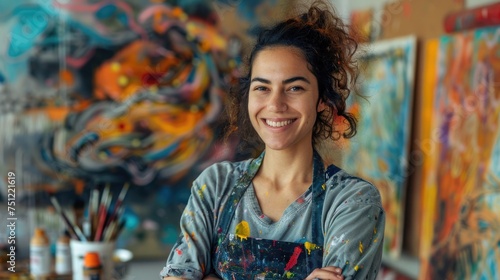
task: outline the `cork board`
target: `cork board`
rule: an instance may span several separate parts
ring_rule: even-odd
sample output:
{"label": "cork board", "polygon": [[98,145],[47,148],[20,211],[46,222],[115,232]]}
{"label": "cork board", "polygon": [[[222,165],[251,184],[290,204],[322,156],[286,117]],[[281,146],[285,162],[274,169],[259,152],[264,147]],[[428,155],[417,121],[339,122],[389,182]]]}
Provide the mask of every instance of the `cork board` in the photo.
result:
{"label": "cork board", "polygon": [[400,0],[392,2],[386,4],[380,19],[381,39],[387,39],[412,34],[421,39],[428,39],[438,37],[444,33],[443,20],[448,13],[460,11],[464,9],[464,0],[442,0],[438,1],[428,0]]}

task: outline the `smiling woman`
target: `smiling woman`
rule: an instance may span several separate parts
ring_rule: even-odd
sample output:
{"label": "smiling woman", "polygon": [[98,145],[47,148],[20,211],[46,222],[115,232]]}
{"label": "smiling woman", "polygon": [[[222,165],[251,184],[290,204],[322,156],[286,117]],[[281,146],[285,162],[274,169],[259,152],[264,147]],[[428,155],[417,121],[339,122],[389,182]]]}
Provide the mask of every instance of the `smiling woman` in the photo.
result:
{"label": "smiling woman", "polygon": [[[325,164],[315,147],[320,140],[335,140],[337,135],[352,137],[356,132],[356,119],[345,110],[346,101],[357,74],[353,55],[358,43],[346,33],[346,27],[325,2],[314,2],[307,12],[279,23],[261,32],[248,60],[249,71],[230,94],[228,134],[235,132],[240,133],[245,142],[260,142],[263,150],[259,157],[239,162],[222,162],[210,166],[193,183],[192,194],[181,219],[181,235],[160,275],[166,279],[342,279],[375,279],[381,262],[385,215],[378,190],[370,183],[348,174],[336,166]],[[333,126],[334,118],[343,118],[349,128],[342,134]]]}
{"label": "smiling woman", "polygon": [[317,80],[313,73],[308,69],[308,64],[300,49],[290,46],[277,46],[262,50],[256,57],[253,64],[248,103],[248,111],[251,123],[260,138],[266,145],[266,150],[279,150],[283,151],[288,150],[296,152],[311,149],[312,132],[317,113],[323,111],[325,107],[323,102],[319,102],[319,98]]}

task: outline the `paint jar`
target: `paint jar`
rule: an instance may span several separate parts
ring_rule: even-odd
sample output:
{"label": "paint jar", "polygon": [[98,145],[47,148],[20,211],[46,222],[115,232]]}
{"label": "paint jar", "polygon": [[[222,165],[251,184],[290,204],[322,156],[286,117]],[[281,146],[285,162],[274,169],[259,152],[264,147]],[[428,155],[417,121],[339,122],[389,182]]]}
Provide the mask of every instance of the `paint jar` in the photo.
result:
{"label": "paint jar", "polygon": [[30,273],[35,279],[39,279],[51,273],[51,260],[50,245],[49,240],[46,234],[44,229],[40,228],[36,228],[33,236],[30,243]]}
{"label": "paint jar", "polygon": [[84,257],[83,268],[83,279],[86,280],[99,280],[103,279],[102,276],[103,271],[102,270],[102,265],[99,256],[100,255],[96,252],[87,252]]}
{"label": "paint jar", "polygon": [[65,232],[58,240],[56,244],[55,270],[56,273],[60,275],[70,274],[72,270],[71,261],[71,254],[69,241],[71,241],[69,237]]}
{"label": "paint jar", "polygon": [[115,246],[115,242],[88,242],[71,239],[70,242],[71,253],[72,263],[72,270],[73,280],[84,280],[84,275],[83,271],[84,265],[84,258],[87,252],[94,252],[98,254],[100,262],[102,265],[102,275],[101,279],[112,279],[114,267],[113,260],[113,255]]}

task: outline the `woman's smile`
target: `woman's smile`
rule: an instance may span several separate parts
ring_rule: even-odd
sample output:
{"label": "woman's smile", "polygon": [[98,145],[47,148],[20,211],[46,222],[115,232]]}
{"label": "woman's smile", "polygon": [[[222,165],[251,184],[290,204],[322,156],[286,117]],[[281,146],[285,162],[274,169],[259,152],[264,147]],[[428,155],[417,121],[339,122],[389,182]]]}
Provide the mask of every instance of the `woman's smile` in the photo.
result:
{"label": "woman's smile", "polygon": [[264,122],[269,126],[275,128],[279,128],[287,126],[293,123],[296,119],[280,120],[264,119]]}

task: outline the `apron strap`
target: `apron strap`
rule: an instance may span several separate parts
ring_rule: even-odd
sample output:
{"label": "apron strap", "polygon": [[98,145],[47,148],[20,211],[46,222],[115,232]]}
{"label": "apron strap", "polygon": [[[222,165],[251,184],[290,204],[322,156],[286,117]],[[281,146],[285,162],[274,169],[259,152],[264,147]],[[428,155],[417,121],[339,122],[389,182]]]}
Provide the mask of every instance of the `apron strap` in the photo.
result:
{"label": "apron strap", "polygon": [[264,150],[260,156],[252,160],[248,166],[247,169],[238,180],[235,186],[226,203],[219,211],[219,215],[220,219],[219,227],[217,232],[223,232],[223,236],[227,235],[231,221],[233,217],[240,200],[243,196],[246,190],[259,169],[261,165],[265,152]]}
{"label": "apron strap", "polygon": [[[322,160],[319,154],[314,150],[313,161],[313,173],[312,196],[312,205],[313,209],[312,214],[312,242],[320,247],[324,247],[324,236],[322,228],[322,213],[324,202],[325,192],[326,188],[325,181],[324,165]],[[316,268],[321,268],[323,263],[323,250],[313,250],[311,253],[312,257],[308,258],[308,267],[312,270]]]}
{"label": "apron strap", "polygon": [[322,213],[324,201],[325,192],[326,188],[325,184],[324,165],[322,160],[319,154],[314,150],[313,161],[313,173],[312,196],[313,205],[312,220],[312,232],[313,242],[318,245],[323,246],[324,242],[324,235],[322,229]]}

